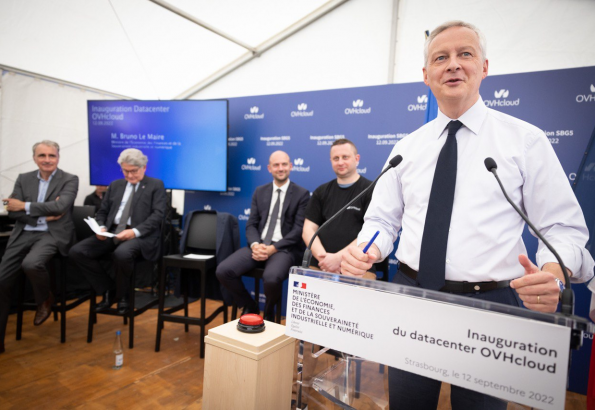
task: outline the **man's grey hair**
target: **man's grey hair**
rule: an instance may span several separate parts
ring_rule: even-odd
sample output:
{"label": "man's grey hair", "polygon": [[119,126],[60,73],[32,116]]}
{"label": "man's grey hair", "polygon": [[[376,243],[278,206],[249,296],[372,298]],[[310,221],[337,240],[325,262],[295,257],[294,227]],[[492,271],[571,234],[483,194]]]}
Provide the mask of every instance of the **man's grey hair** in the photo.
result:
{"label": "man's grey hair", "polygon": [[32,148],[33,154],[33,156],[35,156],[36,148],[40,145],[44,145],[55,148],[56,149],[58,154],[59,154],[60,149],[59,144],[53,141],[48,140],[44,140],[34,144]]}
{"label": "man's grey hair", "polygon": [[124,163],[134,166],[142,168],[146,165],[148,161],[148,157],[143,154],[140,150],[134,148],[130,148],[122,151],[117,161],[120,166]]}
{"label": "man's grey hair", "polygon": [[428,68],[428,59],[429,47],[433,40],[442,32],[450,28],[455,27],[464,27],[469,29],[475,32],[478,37],[482,61],[484,63],[486,59],[487,45],[486,39],[482,32],[475,26],[472,24],[457,20],[455,21],[449,21],[441,25],[434,29],[428,37],[425,42],[424,49],[424,67]]}

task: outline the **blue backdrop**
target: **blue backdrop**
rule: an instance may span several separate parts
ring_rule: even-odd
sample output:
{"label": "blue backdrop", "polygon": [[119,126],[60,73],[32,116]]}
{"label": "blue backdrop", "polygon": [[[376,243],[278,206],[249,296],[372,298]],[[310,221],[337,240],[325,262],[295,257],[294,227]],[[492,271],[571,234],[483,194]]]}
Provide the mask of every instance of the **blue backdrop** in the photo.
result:
{"label": "blue backdrop", "polygon": [[[229,99],[230,127],[228,143],[228,189],[226,193],[186,192],[185,212],[195,209],[215,209],[236,215],[240,223],[242,246],[246,245],[245,224],[249,216],[251,196],[255,187],[273,181],[266,168],[269,155],[280,148],[289,154],[294,166],[290,179],[311,191],[321,184],[335,178],[330,164],[329,147],[336,138],[346,137],[355,143],[361,155],[358,171],[372,181],[381,170],[393,145],[425,123],[428,88],[420,82],[415,83],[237,98]],[[536,125],[545,131],[569,178],[569,183],[573,183],[595,124],[595,67],[494,76],[486,77],[480,91],[486,105]],[[581,353],[588,359],[574,360],[571,375],[571,389],[586,394],[588,360],[591,344],[586,342]],[[574,286],[577,291],[577,312],[584,312],[588,303],[584,285]],[[524,236],[529,255],[534,257],[537,247],[537,241],[527,232]],[[394,253],[390,256],[391,278],[396,272]],[[595,214],[595,209],[592,205],[582,210],[587,214]],[[247,286],[253,286],[253,280],[246,280]],[[199,179],[209,175],[194,175]]]}

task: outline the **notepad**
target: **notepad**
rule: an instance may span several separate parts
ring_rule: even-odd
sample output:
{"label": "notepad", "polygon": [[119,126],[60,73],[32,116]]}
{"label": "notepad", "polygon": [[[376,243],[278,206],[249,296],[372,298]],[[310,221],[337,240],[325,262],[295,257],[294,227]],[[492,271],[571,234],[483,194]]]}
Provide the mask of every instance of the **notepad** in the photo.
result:
{"label": "notepad", "polygon": [[200,260],[206,260],[210,259],[214,257],[214,255],[210,255],[192,254],[187,254],[183,256],[184,258]]}

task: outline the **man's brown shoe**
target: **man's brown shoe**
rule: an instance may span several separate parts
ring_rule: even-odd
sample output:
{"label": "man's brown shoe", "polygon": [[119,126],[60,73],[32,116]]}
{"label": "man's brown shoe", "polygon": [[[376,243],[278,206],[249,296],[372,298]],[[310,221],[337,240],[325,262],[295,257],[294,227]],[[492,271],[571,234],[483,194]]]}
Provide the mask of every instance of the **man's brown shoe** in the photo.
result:
{"label": "man's brown shoe", "polygon": [[54,296],[50,293],[47,299],[42,304],[37,307],[37,309],[34,320],[34,325],[37,326],[41,325],[52,313],[52,306],[54,302]]}

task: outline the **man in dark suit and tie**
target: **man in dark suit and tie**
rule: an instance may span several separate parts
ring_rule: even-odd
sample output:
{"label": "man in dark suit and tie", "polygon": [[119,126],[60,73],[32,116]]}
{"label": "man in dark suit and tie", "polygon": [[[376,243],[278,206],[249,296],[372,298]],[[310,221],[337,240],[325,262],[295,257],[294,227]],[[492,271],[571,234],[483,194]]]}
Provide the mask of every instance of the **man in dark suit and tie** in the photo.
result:
{"label": "man in dark suit and tie", "polygon": [[58,252],[65,256],[74,239],[74,227],[71,216],[73,206],[78,190],[78,177],[58,169],[59,157],[59,145],[52,141],[45,140],[33,146],[33,158],[39,170],[18,175],[12,195],[3,200],[10,217],[16,221],[0,265],[0,353],[4,352],[4,337],[10,307],[11,291],[21,268],[31,282],[38,307],[33,324],[40,325],[50,316],[54,298],[50,291],[49,276],[45,264]]}
{"label": "man in dark suit and tie", "polygon": [[[86,277],[97,293],[103,295],[103,301],[96,306],[97,313],[108,309],[118,300],[118,313],[123,314],[128,311],[129,305],[126,296],[134,266],[134,261],[140,256],[147,260],[154,261],[159,257],[161,226],[166,212],[167,202],[163,181],[145,175],[148,159],[140,150],[131,148],[123,151],[118,158],[124,177],[111,183],[104,197],[100,208],[96,216],[97,223],[102,227],[102,231],[117,235],[111,238],[97,234],[78,243],[70,251],[69,256],[83,271]],[[99,259],[109,253],[113,253],[113,258],[116,277],[114,281],[103,268]]]}
{"label": "man in dark suit and tie", "polygon": [[273,183],[257,187],[253,195],[249,220],[246,227],[247,247],[239,249],[218,265],[216,272],[217,277],[224,287],[232,294],[237,305],[244,308],[242,314],[251,313],[260,313],[258,301],[254,301],[242,282],[241,276],[255,268],[264,268],[263,280],[266,299],[265,312],[265,320],[274,320],[274,307],[282,294],[282,283],[288,276],[289,268],[301,257],[299,253],[302,244],[301,237],[306,207],[310,196],[309,191],[290,181],[289,176],[292,166],[289,156],[284,151],[276,151],[270,156],[268,168],[274,179]]}

